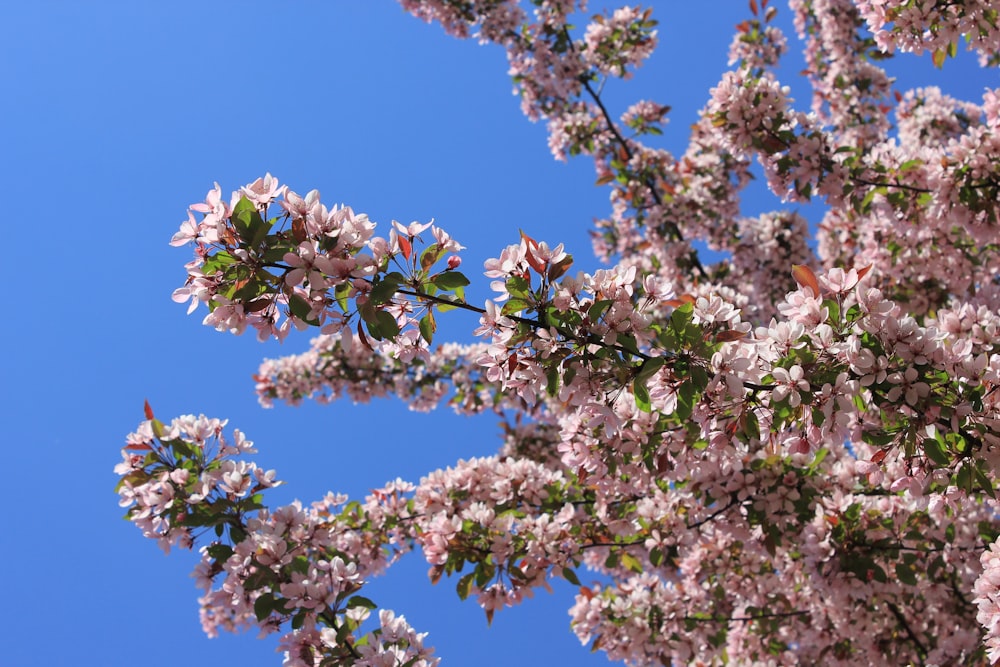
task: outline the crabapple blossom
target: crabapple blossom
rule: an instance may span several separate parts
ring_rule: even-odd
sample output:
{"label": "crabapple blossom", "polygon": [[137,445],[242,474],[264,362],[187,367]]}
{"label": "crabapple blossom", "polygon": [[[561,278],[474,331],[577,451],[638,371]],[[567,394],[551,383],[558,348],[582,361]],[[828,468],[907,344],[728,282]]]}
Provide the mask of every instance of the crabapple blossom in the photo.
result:
{"label": "crabapple blossom", "polygon": [[[588,156],[611,205],[594,230],[594,250],[609,266],[580,272],[564,244],[520,233],[483,266],[492,298],[479,306],[466,299],[461,245],[433,221],[377,223],[349,206],[327,206],[316,189],[301,196],[269,174],[224,196],[218,183],[190,209],[170,244],[195,246],[174,301],[208,309],[205,325],[283,340],[297,330],[318,329],[307,351],[265,361],[254,378],[262,406],[397,397],[419,412],[447,405],[460,414],[494,412],[504,434],[498,455],[464,460],[412,482],[396,479],[358,501],[332,493],[311,504],[264,505],[265,491],[281,482],[248,459],[254,445],[222,420],[189,416],[162,423],[151,413],[125,441],[118,492],[128,519],[163,548],[200,546],[201,621],[207,635],[248,628],[278,634],[287,665],[436,665],[425,635],[363,595],[367,582],[419,547],[433,583],[452,577],[459,598],[475,600],[489,619],[561,579],[577,588],[569,623],[581,642],[629,664],[988,664],[1000,661],[1000,523],[995,496],[1000,459],[1000,247],[1000,92],[989,89],[978,102],[954,99],[932,86],[901,91],[878,63],[894,51],[929,52],[940,67],[963,36],[986,64],[998,62],[998,10],[979,0],[789,0],[812,94],[803,110],[777,70],[789,46],[769,0],[752,0],[730,48],[730,67],[711,90],[680,157],[656,145],[670,107],[644,98],[613,115],[602,87],[611,78],[628,79],[653,51],[658,37],[652,10],[625,6],[574,27],[583,1],[537,0],[530,12],[512,0],[400,0],[404,10],[453,34],[502,46],[527,118],[546,121],[553,157]],[[742,214],[741,199],[756,161],[778,203],[823,203],[811,245],[807,209]],[[469,315],[474,344],[437,343],[437,320],[454,309]]]}

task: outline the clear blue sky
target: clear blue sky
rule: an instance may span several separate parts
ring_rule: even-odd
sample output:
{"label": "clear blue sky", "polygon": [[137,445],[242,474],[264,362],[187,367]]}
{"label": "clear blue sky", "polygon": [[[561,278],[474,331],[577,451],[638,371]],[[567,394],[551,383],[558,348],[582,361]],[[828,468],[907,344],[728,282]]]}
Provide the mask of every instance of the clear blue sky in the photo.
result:
{"label": "clear blue sky", "polygon": [[[164,418],[192,412],[227,418],[258,443],[257,460],[289,483],[271,495],[272,501],[313,500],[334,489],[359,497],[398,475],[416,481],[424,473],[467,457],[494,453],[499,443],[494,420],[411,414],[396,401],[263,411],[257,406],[250,377],[263,357],[304,351],[308,337],[292,337],[282,346],[215,333],[170,300],[191,251],[166,244],[187,210],[218,180],[225,193],[269,171],[301,193],[318,187],[328,203],[345,202],[380,222],[434,219],[468,248],[464,267],[470,276],[523,229],[540,239],[565,243],[582,267],[595,267],[587,235],[591,219],[607,215],[606,193],[596,188],[590,162],[555,163],[548,154],[544,128],[521,117],[501,50],[455,40],[405,14],[390,0],[147,3],[108,1],[98,3],[10,2],[0,9],[0,79],[4,101],[0,127],[0,171],[11,211],[2,268],[7,298],[0,395],[5,461],[0,556],[6,575],[0,619],[4,641],[0,662],[11,667],[75,665],[279,665],[273,644],[248,635],[207,640],[199,630],[191,553],[165,556],[122,517],[112,490],[123,437],[141,420],[143,398]],[[368,597],[403,614],[428,637],[448,665],[599,665],[607,660],[580,647],[568,628],[569,585],[497,615],[491,630],[474,602],[459,603],[451,580],[431,587],[422,558],[415,553],[372,586]],[[653,2],[662,37],[659,52],[632,82],[608,90],[615,109],[646,96],[674,106],[665,146],[682,152],[688,128],[724,69],[732,25],[746,17],[746,2]],[[995,74],[958,74],[953,67],[935,80],[978,101],[985,85],[999,85]],[[467,340],[475,321],[453,312],[454,334]],[[800,65],[790,61],[781,76],[796,87]],[[487,298],[482,286],[470,296]]]}

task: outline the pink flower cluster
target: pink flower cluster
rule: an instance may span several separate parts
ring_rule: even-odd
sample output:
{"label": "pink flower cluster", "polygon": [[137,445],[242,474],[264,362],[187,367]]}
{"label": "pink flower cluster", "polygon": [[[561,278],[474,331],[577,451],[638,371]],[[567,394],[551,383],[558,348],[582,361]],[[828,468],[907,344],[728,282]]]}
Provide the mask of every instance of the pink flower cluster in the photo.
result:
{"label": "pink flower cluster", "polygon": [[306,509],[297,502],[270,512],[261,503],[261,492],[278,484],[274,471],[263,472],[252,463],[234,457],[256,451],[238,430],[229,441],[222,433],[226,421],[190,416],[175,419],[168,426],[155,419],[147,407],[148,420],[129,436],[116,472],[123,477],[117,489],[130,520],[167,550],[174,544],[190,549],[199,533],[214,527],[217,540],[201,548],[202,558],[194,573],[205,594],[200,599],[202,624],[207,635],[255,627],[265,634],[277,631],[288,621],[293,627],[280,640],[286,664],[314,667],[331,658],[350,658],[354,665],[412,664],[432,667],[437,661],[423,644],[424,635],[414,632],[402,617],[384,609],[379,613],[380,626],[363,636],[356,634],[375,605],[357,594],[369,576],[379,573],[410,547],[412,536],[409,526],[412,503],[402,498],[414,487],[399,481],[373,493],[363,506],[334,512],[347,499],[332,495]]}
{"label": "pink flower cluster", "polygon": [[987,0],[858,0],[858,8],[880,47],[890,53],[897,48],[918,54],[928,51],[934,52],[936,62],[943,63],[945,54],[953,53],[961,37],[968,39],[968,47],[979,52],[981,65],[996,64],[1000,45],[1000,24],[995,5]]}
{"label": "pink flower cluster", "polygon": [[[229,205],[222,203],[219,185],[209,193],[205,203],[191,206],[188,220],[170,242],[174,245],[195,244],[195,260],[186,265],[189,279],[173,293],[174,302],[190,301],[189,314],[202,302],[210,309],[203,322],[220,330],[240,334],[249,326],[257,330],[259,340],[273,336],[282,341],[292,329],[319,325],[323,334],[339,333],[350,318],[347,302],[354,299],[368,327],[368,337],[358,328],[362,343],[371,349],[377,343],[405,361],[423,355],[434,329],[422,331],[415,313],[425,312],[432,318],[432,305],[409,303],[396,288],[406,281],[415,291],[408,294],[416,299],[425,294],[428,302],[443,302],[436,292],[459,290],[452,298],[461,301],[460,290],[469,281],[455,270],[462,262],[456,253],[463,247],[437,226],[414,222],[406,227],[394,221],[388,239],[374,236],[375,224],[364,214],[356,214],[349,206],[326,208],[315,189],[303,198],[281,186],[269,175],[233,193]],[[428,228],[435,241],[423,253],[415,254],[412,246]],[[394,261],[407,275],[396,272],[377,281],[392,289],[381,291],[374,278]],[[446,257],[446,269],[431,276],[428,270]],[[276,204],[282,214],[268,218],[272,204]],[[344,340],[349,346],[353,336],[347,331]],[[199,222],[192,212],[203,214]]]}
{"label": "pink flower cluster", "polygon": [[254,463],[232,460],[234,455],[254,452],[253,444],[236,429],[230,442],[222,433],[227,421],[188,415],[174,419],[168,426],[150,418],[127,437],[122,460],[114,469],[122,478],[117,488],[120,506],[128,508],[128,518],[138,526],[146,537],[155,539],[167,553],[174,544],[190,549],[194,538],[191,530],[206,525],[200,521],[218,506],[228,503],[248,502],[247,497],[278,484],[274,471],[262,471]]}

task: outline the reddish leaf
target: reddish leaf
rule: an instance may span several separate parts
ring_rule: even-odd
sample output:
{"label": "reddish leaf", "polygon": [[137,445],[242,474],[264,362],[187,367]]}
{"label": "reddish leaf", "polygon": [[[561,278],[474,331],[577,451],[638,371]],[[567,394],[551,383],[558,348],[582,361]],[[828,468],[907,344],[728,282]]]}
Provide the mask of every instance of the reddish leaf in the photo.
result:
{"label": "reddish leaf", "polygon": [[155,418],[153,411],[150,405],[146,399],[144,402],[144,412],[146,419],[151,420]]}
{"label": "reddish leaf", "polygon": [[407,261],[409,260],[412,252],[412,245],[408,238],[402,236],[398,236],[398,243],[401,251],[404,257]]}
{"label": "reddish leaf", "polygon": [[245,307],[246,312],[258,312],[266,309],[272,302],[270,298],[264,298],[262,299],[258,299],[247,304]]}
{"label": "reddish leaf", "polygon": [[691,304],[695,303],[696,299],[692,295],[688,294],[683,294],[676,298],[666,301],[666,305],[673,307],[679,307],[689,303]]}
{"label": "reddish leaf", "polygon": [[362,328],[361,322],[358,322],[357,327],[357,332],[360,339],[363,345],[369,349],[370,351],[374,352],[374,349],[366,334],[364,332]]}
{"label": "reddish leaf", "polygon": [[529,243],[526,252],[526,259],[529,265],[540,275],[545,276],[547,268],[546,265],[547,263],[540,260],[535,254],[533,249]]}
{"label": "reddish leaf", "polygon": [[762,146],[768,154],[772,154],[788,148],[786,144],[778,138],[773,136],[766,136],[761,143]]}
{"label": "reddish leaf", "polygon": [[305,220],[302,218],[295,218],[292,223],[292,233],[293,237],[297,243],[303,243],[308,237],[308,235],[305,226]]}
{"label": "reddish leaf", "polygon": [[[540,275],[544,275],[545,271],[545,263],[541,262],[534,252],[538,249],[539,245],[534,239],[526,234],[523,230],[520,230],[520,235],[526,246],[526,258],[530,266]],[[530,279],[526,275],[526,279]]]}
{"label": "reddish leaf", "polygon": [[[525,243],[526,249],[526,259],[529,265],[539,274],[544,275],[546,268],[546,263],[541,261],[535,253],[539,247],[538,242],[526,234],[523,230],[519,230],[522,239]],[[524,276],[529,280],[529,276]]]}
{"label": "reddish leaf", "polygon": [[871,269],[873,265],[869,265],[857,270],[858,278],[859,282],[868,274]]}
{"label": "reddish leaf", "polygon": [[730,342],[743,339],[746,335],[745,333],[734,330],[726,330],[718,333],[715,337],[716,342]]}
{"label": "reddish leaf", "polygon": [[548,274],[549,280],[552,281],[556,280],[560,277],[565,274],[573,262],[572,256],[567,255],[563,260],[549,267]]}
{"label": "reddish leaf", "polygon": [[664,452],[657,457],[656,463],[656,467],[658,474],[663,475],[672,469],[671,458],[668,452]]}
{"label": "reddish leaf", "polygon": [[142,451],[150,451],[153,449],[150,445],[139,443],[126,444],[125,449],[129,450]]}
{"label": "reddish leaf", "polygon": [[757,0],[749,0],[749,5],[751,13],[755,16],[758,14],[758,7],[756,1]]}
{"label": "reddish leaf", "polygon": [[815,297],[819,297],[821,293],[818,281],[812,269],[805,265],[796,265],[792,265],[792,276],[800,286],[809,288]]}
{"label": "reddish leaf", "polygon": [[881,449],[872,456],[871,461],[872,463],[879,464],[885,459],[888,453],[888,449]]}

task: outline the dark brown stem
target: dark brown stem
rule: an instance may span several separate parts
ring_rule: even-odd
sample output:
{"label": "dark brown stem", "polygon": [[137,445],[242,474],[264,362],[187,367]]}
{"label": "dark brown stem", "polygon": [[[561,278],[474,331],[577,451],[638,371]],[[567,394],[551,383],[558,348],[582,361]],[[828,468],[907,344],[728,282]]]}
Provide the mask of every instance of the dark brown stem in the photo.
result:
{"label": "dark brown stem", "polygon": [[768,618],[782,618],[807,615],[810,612],[804,611],[791,611],[787,612],[768,612],[744,616],[712,616],[710,617],[684,616],[682,620],[699,621],[706,621],[722,623],[741,622],[750,622],[756,620]]}
{"label": "dark brown stem", "polygon": [[927,655],[927,649],[914,632],[910,626],[905,616],[895,604],[888,602],[887,607],[893,615],[905,633],[915,646],[922,664]]}
{"label": "dark brown stem", "polygon": [[727,505],[717,510],[703,519],[700,520],[692,524],[686,524],[688,529],[693,529],[705,524],[713,520],[741,502],[739,500],[734,493]]}
{"label": "dark brown stem", "polygon": [[[594,334],[587,334],[586,338],[582,338],[570,332],[537,319],[508,315],[507,318],[517,323],[524,324],[535,329],[545,329],[552,328],[568,341],[573,341],[581,345],[597,345],[618,351],[623,354],[627,354],[645,361],[652,357],[641,352],[629,350],[617,344],[606,344]],[[404,289],[397,289],[396,293],[439,304],[451,306],[480,314],[485,314],[487,310],[471,305],[464,301],[454,301],[433,295]]]}

